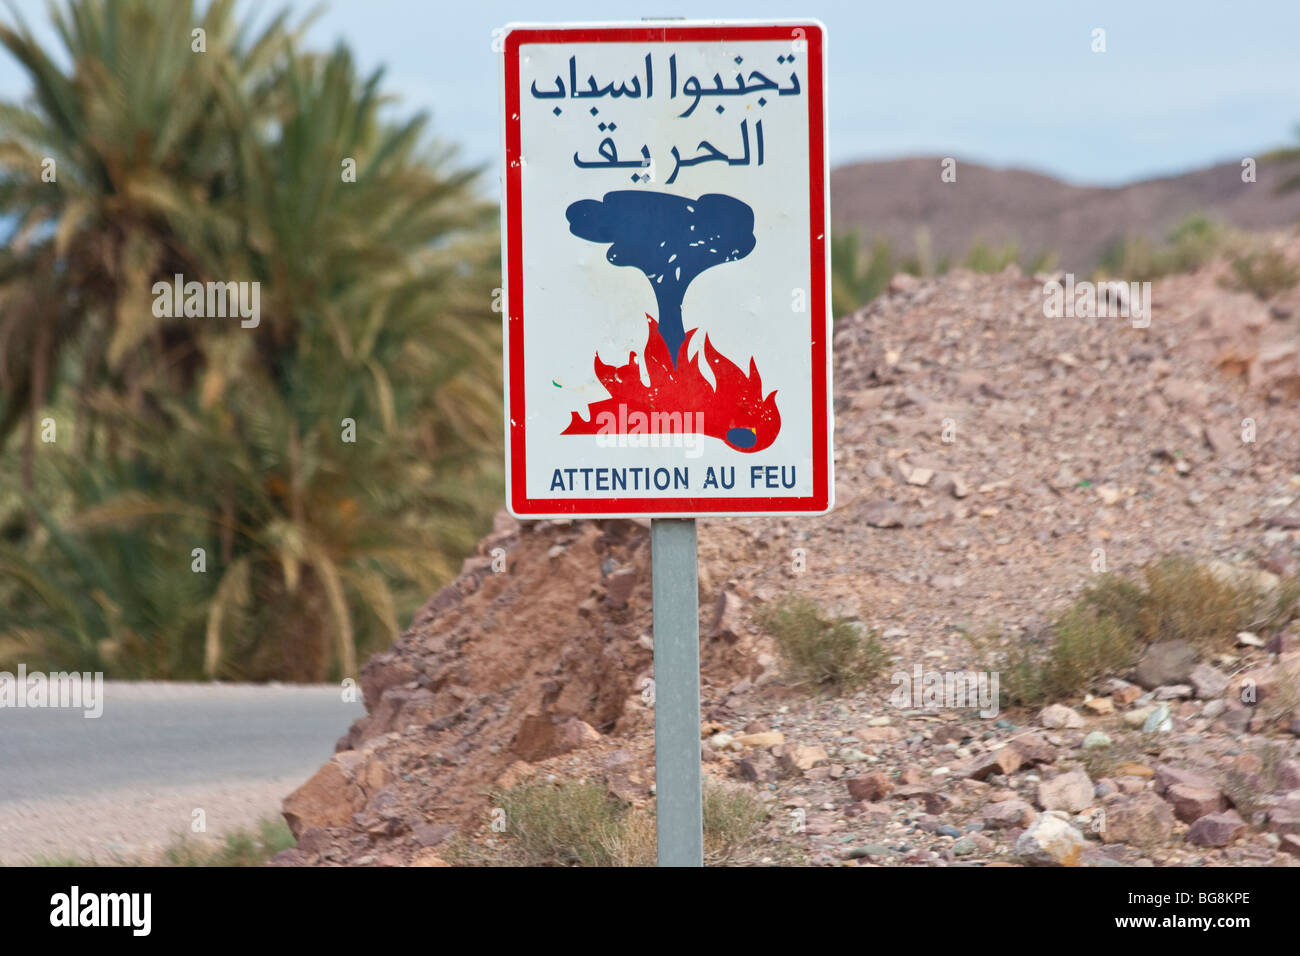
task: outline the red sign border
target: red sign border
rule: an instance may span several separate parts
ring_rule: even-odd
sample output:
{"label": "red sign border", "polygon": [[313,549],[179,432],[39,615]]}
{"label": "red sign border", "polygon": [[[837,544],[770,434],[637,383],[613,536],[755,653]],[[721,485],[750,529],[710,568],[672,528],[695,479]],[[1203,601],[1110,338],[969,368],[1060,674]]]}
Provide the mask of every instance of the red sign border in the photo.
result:
{"label": "red sign border", "polygon": [[[504,46],[505,142],[505,199],[507,306],[505,320],[508,396],[506,415],[508,510],[518,518],[639,516],[672,517],[755,514],[818,514],[828,512],[832,506],[829,411],[830,372],[826,291],[827,279],[826,171],[824,105],[824,26],[812,21],[775,25],[724,24],[699,26],[605,27],[601,26],[516,28],[506,34]],[[809,62],[806,96],[809,108],[811,315],[813,386],[813,495],[804,497],[532,498],[527,497],[523,349],[522,175],[519,64],[520,47],[532,43],[661,42],[787,40],[805,40]]]}

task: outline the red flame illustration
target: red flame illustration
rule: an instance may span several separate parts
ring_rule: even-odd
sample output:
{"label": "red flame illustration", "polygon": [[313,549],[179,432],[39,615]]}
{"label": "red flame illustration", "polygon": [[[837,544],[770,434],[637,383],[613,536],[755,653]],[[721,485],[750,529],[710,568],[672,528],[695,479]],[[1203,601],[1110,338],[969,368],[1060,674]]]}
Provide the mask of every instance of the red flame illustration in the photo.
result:
{"label": "red flame illustration", "polygon": [[611,397],[589,405],[590,420],[584,420],[576,411],[563,434],[636,434],[668,431],[663,425],[664,417],[680,413],[683,424],[670,426],[673,431],[704,434],[721,440],[739,452],[757,452],[770,446],[779,433],[781,422],[775,400],[776,390],[764,398],[761,381],[754,359],[750,358],[748,375],[714,348],[706,333],[703,351],[717,384],[715,389],[700,372],[697,355],[686,359],[694,330],[689,330],[679,349],[675,367],[654,318],[648,314],[649,336],[643,353],[650,385],[643,384],[635,351],[630,353],[627,365],[609,366],[595,356],[594,370]]}

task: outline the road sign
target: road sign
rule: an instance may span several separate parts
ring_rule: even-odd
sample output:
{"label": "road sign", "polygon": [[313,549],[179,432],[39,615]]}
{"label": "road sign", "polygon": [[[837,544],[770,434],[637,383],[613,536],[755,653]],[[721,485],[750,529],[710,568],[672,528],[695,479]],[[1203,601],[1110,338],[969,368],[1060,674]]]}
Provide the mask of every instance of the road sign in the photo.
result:
{"label": "road sign", "polygon": [[611,25],[510,25],[504,35],[504,206],[507,499],[511,513],[524,518],[822,513],[832,507],[833,483],[823,25],[817,23],[683,22]]}

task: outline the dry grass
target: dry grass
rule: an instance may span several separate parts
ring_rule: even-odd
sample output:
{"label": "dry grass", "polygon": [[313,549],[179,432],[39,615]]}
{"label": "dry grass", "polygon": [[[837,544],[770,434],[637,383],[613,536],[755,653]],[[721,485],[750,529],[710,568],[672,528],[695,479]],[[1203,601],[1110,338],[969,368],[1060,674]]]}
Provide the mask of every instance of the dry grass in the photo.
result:
{"label": "dry grass", "polygon": [[837,692],[855,691],[880,673],[887,659],[875,632],[856,622],[827,619],[816,602],[804,596],[791,596],[769,607],[760,616],[760,623],[776,640],[793,678],[798,681]]}
{"label": "dry grass", "polygon": [[106,860],[93,857],[86,859],[65,855],[38,858],[31,863],[36,866],[80,867],[129,866],[238,867],[263,866],[280,851],[294,847],[296,842],[283,818],[277,816],[261,820],[256,829],[242,828],[230,832],[219,842],[197,838],[189,834],[180,834],[163,850],[161,858],[127,858],[115,855]]}
{"label": "dry grass", "polygon": [[1236,290],[1250,292],[1261,300],[1267,300],[1280,293],[1295,287],[1300,280],[1300,269],[1286,259],[1279,251],[1271,249],[1249,252],[1234,258],[1231,264],[1232,276],[1224,280],[1225,285]]}
{"label": "dry grass", "polygon": [[1055,621],[1051,646],[1040,648],[987,639],[976,644],[992,651],[993,665],[1001,674],[1006,703],[1031,706],[1078,695],[1103,678],[1125,672],[1135,664],[1146,647],[1158,641],[1185,640],[1204,654],[1232,648],[1237,631],[1262,624],[1279,628],[1295,614],[1300,600],[1300,589],[1291,581],[1269,600],[1245,580],[1224,580],[1199,563],[1184,557],[1171,557],[1147,565],[1133,578],[1106,573]]}
{"label": "dry grass", "polygon": [[[458,865],[635,867],[656,865],[657,833],[653,811],[633,808],[613,797],[598,782],[583,780],[552,782],[533,780],[494,795],[494,805],[505,811],[506,828],[500,838],[481,843],[468,838],[455,838],[443,854],[445,859]],[[706,780],[703,795],[704,848],[706,865],[748,865],[796,859],[790,847],[772,845],[763,835],[769,809],[749,789]]]}

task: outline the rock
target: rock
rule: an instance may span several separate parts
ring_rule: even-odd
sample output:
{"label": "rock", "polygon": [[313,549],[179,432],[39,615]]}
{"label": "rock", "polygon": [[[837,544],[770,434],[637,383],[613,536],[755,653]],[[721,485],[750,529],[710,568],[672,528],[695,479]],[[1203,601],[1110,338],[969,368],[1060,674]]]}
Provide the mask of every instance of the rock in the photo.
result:
{"label": "rock", "polygon": [[606,594],[605,600],[613,608],[625,608],[637,584],[637,570],[633,568],[620,568],[608,576],[605,581]]}
{"label": "rock", "polygon": [[1254,712],[1254,708],[1245,706],[1236,700],[1227,702],[1226,708],[1215,720],[1214,728],[1220,732],[1236,735],[1244,733]]}
{"label": "rock", "polygon": [[1110,485],[1101,485],[1094,488],[1094,490],[1105,506],[1111,506],[1117,503],[1124,497],[1124,493],[1120,489]]}
{"label": "rock", "polygon": [[1114,703],[1110,698],[1104,697],[1094,697],[1084,702],[1082,706],[1093,714],[1101,716],[1112,714],[1114,711]]}
{"label": "rock", "polygon": [[1210,778],[1198,772],[1178,768],[1168,765],[1160,765],[1155,770],[1154,777],[1156,793],[1165,794],[1172,785],[1180,785],[1199,790],[1218,790],[1215,782]]}
{"label": "rock", "polygon": [[389,650],[371,657],[363,667],[360,682],[364,701],[368,711],[372,713],[377,709],[383,692],[391,688],[399,687],[416,679],[418,675],[413,666]]}
{"label": "rock", "polygon": [[1216,788],[1195,787],[1184,784],[1172,784],[1165,793],[1165,799],[1171,804],[1178,819],[1187,823],[1191,823],[1208,814],[1220,812],[1228,808],[1223,794]]}
{"label": "rock", "polygon": [[806,746],[801,745],[787,748],[778,761],[786,773],[804,772],[829,761],[829,755],[824,748],[818,745]]}
{"label": "rock", "polygon": [[511,789],[532,776],[536,773],[536,768],[525,761],[517,760],[511,763],[498,777],[495,782],[496,787],[502,790]]}
{"label": "rock", "polygon": [[1086,773],[1080,769],[1059,775],[1052,779],[1040,783],[1037,793],[1038,805],[1045,810],[1058,810],[1076,813],[1093,805],[1094,799],[1094,785]]}
{"label": "rock", "polygon": [[785,735],[777,730],[757,733],[740,735],[734,738],[734,742],[738,743],[745,747],[758,748],[767,748],[785,744]]}
{"label": "rock", "polygon": [[1142,688],[1117,678],[1111,680],[1108,685],[1112,699],[1118,704],[1125,707],[1129,706],[1142,695]]}
{"label": "rock", "polygon": [[1055,749],[1040,734],[1032,733],[1015,738],[1009,742],[1008,746],[1016,750],[1020,754],[1023,766],[1037,765],[1055,762]]}
{"label": "rock", "polygon": [[449,867],[452,865],[445,861],[433,849],[423,849],[416,854],[411,861],[410,866],[415,867]]}
{"label": "rock", "polygon": [[1196,651],[1188,642],[1180,640],[1172,640],[1154,643],[1149,647],[1137,666],[1134,677],[1137,683],[1148,690],[1164,685],[1184,683],[1189,677],[1196,664]]}
{"label": "rock", "polygon": [[1140,727],[1147,722],[1147,718],[1152,716],[1152,711],[1157,709],[1149,705],[1144,708],[1135,708],[1127,712],[1123,718],[1126,727]]}
{"label": "rock", "polygon": [[1205,700],[1215,699],[1221,697],[1228,687],[1230,682],[1230,678],[1214,667],[1205,663],[1198,663],[1189,674],[1189,680],[1198,698]]}
{"label": "rock", "polygon": [[1095,730],[1086,735],[1082,743],[1083,749],[1094,749],[1110,747],[1113,742],[1110,736],[1103,731]]}
{"label": "rock", "polygon": [[583,721],[574,717],[560,717],[548,714],[525,714],[510,749],[524,761],[533,763],[578,749],[601,738],[600,733]]}
{"label": "rock", "polygon": [[871,802],[876,802],[891,792],[893,785],[888,775],[882,772],[874,772],[865,775],[848,779],[847,784],[850,795],[855,800]]}
{"label": "rock", "polygon": [[1238,646],[1247,646],[1261,648],[1265,646],[1265,641],[1255,634],[1247,631],[1241,631],[1236,636]]}
{"label": "rock", "polygon": [[1289,630],[1276,633],[1268,643],[1267,649],[1271,653],[1279,655],[1293,652],[1300,649],[1300,636]]}
{"label": "rock", "polygon": [[1208,424],[1203,427],[1204,438],[1207,444],[1216,456],[1223,456],[1236,448],[1240,448],[1242,444],[1241,440],[1236,433],[1221,426]]}
{"label": "rock", "polygon": [[1172,721],[1170,709],[1165,703],[1154,708],[1143,723],[1142,730],[1147,733],[1164,733],[1172,730]]}
{"label": "rock", "polygon": [[301,786],[284,799],[282,813],[295,839],[307,829],[349,826],[353,821],[353,814],[364,806],[364,795],[352,783],[339,761],[340,755],[336,755]]}
{"label": "rock", "polygon": [[955,856],[965,856],[975,853],[978,848],[974,839],[970,837],[961,837],[952,844],[951,851]]}
{"label": "rock", "polygon": [[1191,825],[1185,837],[1186,841],[1194,845],[1208,847],[1224,847],[1236,839],[1246,830],[1246,823],[1234,810],[1203,815]]}
{"label": "rock", "polygon": [[906,481],[909,485],[918,486],[924,486],[928,485],[934,476],[934,471],[928,468],[914,467],[907,472]]}
{"label": "rock", "polygon": [[297,839],[297,848],[310,856],[322,856],[334,849],[334,843],[328,831],[320,828],[311,827],[304,830]]}
{"label": "rock", "polygon": [[272,867],[293,867],[308,866],[312,861],[312,856],[297,848],[289,848],[276,854],[268,861],[267,866]]}
{"label": "rock", "polygon": [[890,280],[888,284],[888,290],[891,295],[899,295],[913,292],[921,285],[921,280],[917,277],[909,273],[901,272],[894,275]]}
{"label": "rock", "polygon": [[420,847],[433,847],[443,842],[455,832],[455,826],[445,824],[422,823],[413,828],[412,837]]}
{"label": "rock", "polygon": [[1118,766],[1115,771],[1118,776],[1137,778],[1143,782],[1143,786],[1145,786],[1145,780],[1154,777],[1155,771],[1150,767],[1135,761],[1125,761]]}
{"label": "rock", "polygon": [[429,689],[417,687],[399,686],[388,688],[381,693],[379,702],[372,711],[369,722],[369,735],[400,729],[410,723],[425,724],[432,718],[435,705],[435,696]]}
{"label": "rock", "polygon": [[733,643],[740,639],[744,633],[743,620],[743,603],[740,597],[729,589],[720,594],[715,611],[714,619],[710,631],[710,637],[714,639],[720,638]]}
{"label": "rock", "polygon": [[961,474],[944,472],[937,476],[935,488],[938,492],[950,494],[953,498],[960,499],[966,498],[970,493],[970,486]]}
{"label": "rock", "polygon": [[1039,715],[1039,721],[1045,727],[1051,729],[1072,729],[1084,727],[1084,718],[1071,708],[1058,704],[1052,704],[1042,710]]}
{"label": "rock", "polygon": [[[623,803],[631,803],[646,797],[649,792],[649,786],[640,773],[630,767],[626,769],[606,769],[604,780],[607,794],[614,799]],[[703,759],[708,760],[709,756],[702,754]]]}
{"label": "rock", "polygon": [[1021,754],[1014,747],[1004,746],[995,751],[977,757],[957,775],[967,776],[975,780],[984,780],[995,774],[1010,775],[1020,768],[1022,764]]}
{"label": "rock", "polygon": [[898,728],[891,726],[870,726],[856,729],[852,734],[860,740],[867,743],[880,743],[899,741],[902,735]]}
{"label": "rock", "polygon": [[1062,815],[1046,813],[1039,816],[1015,842],[1014,852],[1024,862],[1031,865],[1044,865],[1075,866],[1079,865],[1082,853],[1086,846],[1086,841],[1082,833],[1073,827]]}
{"label": "rock", "polygon": [[1177,684],[1175,685],[1164,685],[1155,689],[1154,695],[1157,700],[1166,700],[1187,699],[1192,697],[1194,692],[1192,686],[1188,684]]}
{"label": "rock", "polygon": [[[1278,848],[1281,852],[1300,857],[1300,836],[1293,834],[1284,834],[1281,838]],[[275,859],[279,859],[278,855]]]}
{"label": "rock", "polygon": [[748,755],[739,761],[737,766],[738,772],[742,779],[756,783],[774,782],[778,776],[777,760],[767,750],[758,750]]}
{"label": "rock", "polygon": [[1101,827],[1101,837],[1105,843],[1125,843],[1136,846],[1149,846],[1167,841],[1172,834],[1174,825],[1174,815],[1169,805],[1153,793],[1145,792],[1132,796],[1119,798],[1106,807]]}
{"label": "rock", "polygon": [[1267,828],[1271,833],[1300,835],[1300,800],[1289,799],[1269,810],[1267,816]]}
{"label": "rock", "polygon": [[870,526],[878,528],[893,528],[902,527],[904,514],[902,509],[897,505],[891,502],[882,500],[874,500],[862,505],[861,512],[863,521]]}
{"label": "rock", "polygon": [[1213,720],[1217,718],[1226,711],[1227,705],[1225,701],[1221,699],[1214,699],[1206,702],[1201,711],[1201,717],[1208,720]]}
{"label": "rock", "polygon": [[1035,819],[1036,813],[1029,803],[1018,798],[987,804],[982,811],[982,819],[987,829],[1009,829],[1013,827],[1026,827]]}
{"label": "rock", "polygon": [[947,812],[951,804],[951,798],[944,794],[937,792],[930,787],[924,785],[900,786],[892,792],[893,799],[914,800],[920,800],[928,814],[941,814]]}
{"label": "rock", "polygon": [[854,858],[860,858],[864,857],[872,860],[887,859],[896,855],[895,852],[882,844],[867,844],[850,852]]}
{"label": "rock", "polygon": [[1278,766],[1278,782],[1281,789],[1287,791],[1300,789],[1300,760],[1288,759],[1280,762]]}

